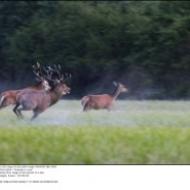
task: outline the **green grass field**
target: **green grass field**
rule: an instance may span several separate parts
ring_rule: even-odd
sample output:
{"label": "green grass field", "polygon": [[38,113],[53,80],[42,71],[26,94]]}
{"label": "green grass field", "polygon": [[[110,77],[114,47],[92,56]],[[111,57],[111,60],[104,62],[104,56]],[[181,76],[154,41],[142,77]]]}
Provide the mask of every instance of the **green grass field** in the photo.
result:
{"label": "green grass field", "polygon": [[25,112],[25,120],[18,120],[10,108],[7,108],[0,111],[0,164],[190,164],[190,101],[118,101],[115,105],[114,110],[110,112],[104,110],[100,111],[93,111],[86,113],[82,113],[80,101],[65,101],[63,100],[42,114],[35,121],[30,122],[31,113]]}

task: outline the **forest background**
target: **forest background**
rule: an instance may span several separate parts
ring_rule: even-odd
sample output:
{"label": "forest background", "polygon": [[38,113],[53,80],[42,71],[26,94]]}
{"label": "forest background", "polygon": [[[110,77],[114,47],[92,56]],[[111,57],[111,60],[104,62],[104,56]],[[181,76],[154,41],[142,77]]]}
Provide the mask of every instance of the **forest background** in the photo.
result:
{"label": "forest background", "polygon": [[72,74],[72,79],[71,84],[72,89],[71,98],[78,98],[87,93],[98,93],[109,92],[113,91],[112,80],[121,81],[129,87],[129,93],[122,96],[120,98],[137,99],[188,99],[190,96],[190,2],[186,1],[88,1],[13,1],[0,1],[0,91],[12,88],[20,88],[34,83],[35,81],[32,71],[32,64],[38,62],[45,65],[61,64],[64,71]]}

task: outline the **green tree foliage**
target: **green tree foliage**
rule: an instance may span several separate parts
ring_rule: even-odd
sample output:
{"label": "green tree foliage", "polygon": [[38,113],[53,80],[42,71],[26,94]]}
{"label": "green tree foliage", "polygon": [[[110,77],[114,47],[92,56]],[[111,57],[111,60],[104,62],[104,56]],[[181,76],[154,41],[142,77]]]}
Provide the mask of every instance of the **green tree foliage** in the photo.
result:
{"label": "green tree foliage", "polygon": [[[71,1],[20,1],[16,2],[4,1],[0,3],[0,49],[1,67],[0,78],[13,81],[26,79],[26,73],[31,74],[31,65],[38,61],[45,64],[61,64],[66,72],[71,72],[73,75],[72,86],[74,95],[80,96],[93,88],[110,86],[113,79],[122,81],[130,86],[130,96],[150,98],[185,98],[190,96],[190,75],[189,77],[190,66],[189,62],[190,58],[189,52],[190,48],[190,3],[186,1],[126,1],[114,2],[99,1],[95,2]],[[33,76],[27,75],[30,79]]]}

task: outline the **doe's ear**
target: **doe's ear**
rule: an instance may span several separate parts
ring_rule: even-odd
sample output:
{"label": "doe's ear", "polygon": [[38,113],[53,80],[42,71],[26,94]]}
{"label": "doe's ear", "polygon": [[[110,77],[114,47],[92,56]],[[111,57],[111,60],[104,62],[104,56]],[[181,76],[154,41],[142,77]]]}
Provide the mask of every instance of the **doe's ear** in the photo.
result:
{"label": "doe's ear", "polygon": [[113,85],[116,86],[117,86],[118,83],[115,81],[113,81]]}

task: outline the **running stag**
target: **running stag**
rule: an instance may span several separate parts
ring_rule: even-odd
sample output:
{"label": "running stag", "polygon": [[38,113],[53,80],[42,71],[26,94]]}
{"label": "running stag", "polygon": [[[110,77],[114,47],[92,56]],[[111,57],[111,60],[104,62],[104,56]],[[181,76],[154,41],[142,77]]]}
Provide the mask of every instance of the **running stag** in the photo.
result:
{"label": "running stag", "polygon": [[48,67],[49,71],[48,72],[48,80],[50,85],[51,83],[51,89],[47,91],[43,90],[39,91],[35,91],[33,90],[22,92],[17,95],[15,108],[13,110],[17,116],[19,118],[23,118],[21,111],[33,111],[33,115],[31,119],[35,119],[39,114],[43,112],[51,106],[58,102],[61,98],[64,95],[70,93],[70,88],[66,85],[65,81],[69,78],[66,78],[60,71],[60,67],[56,67],[56,69],[51,67]]}
{"label": "running stag", "polygon": [[15,105],[16,103],[16,98],[17,94],[23,91],[30,90],[40,90],[44,89],[45,90],[49,90],[50,88],[48,81],[47,81],[45,76],[39,63],[38,64],[38,61],[36,65],[33,65],[33,72],[35,75],[36,76],[37,84],[36,84],[32,86],[27,87],[23,89],[15,90],[11,90],[5,91],[0,94],[0,109],[11,105]]}

